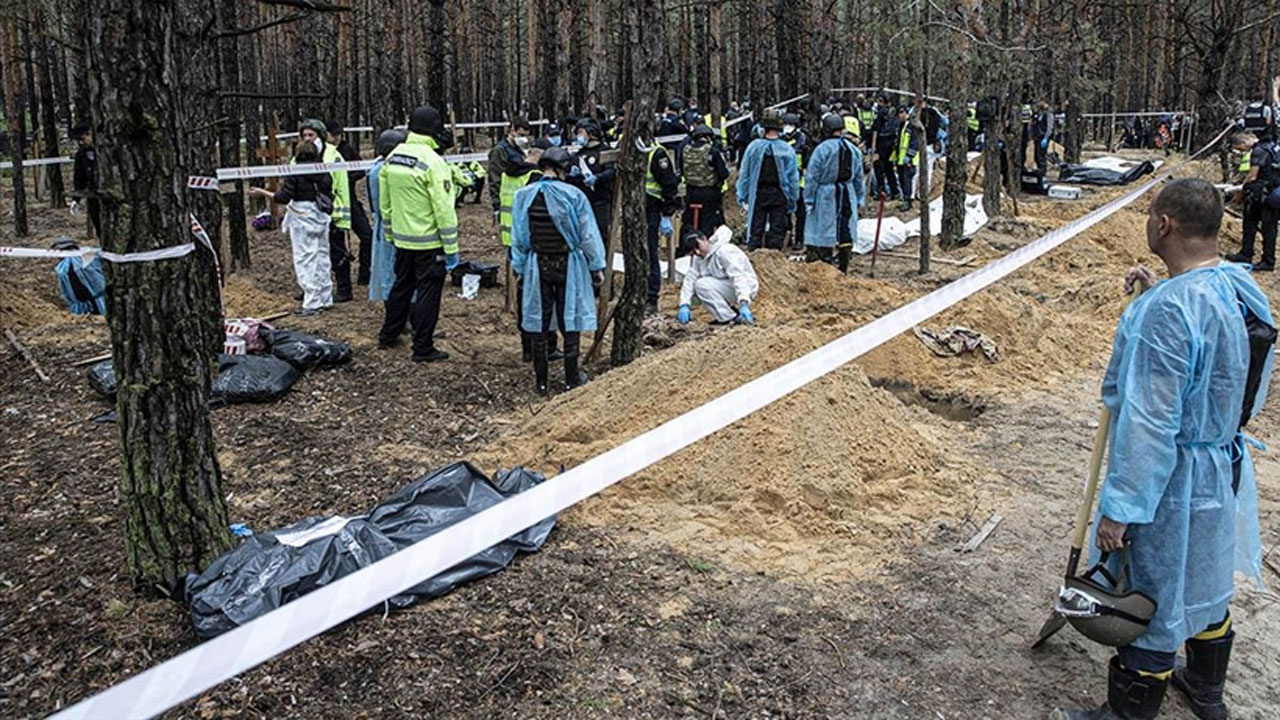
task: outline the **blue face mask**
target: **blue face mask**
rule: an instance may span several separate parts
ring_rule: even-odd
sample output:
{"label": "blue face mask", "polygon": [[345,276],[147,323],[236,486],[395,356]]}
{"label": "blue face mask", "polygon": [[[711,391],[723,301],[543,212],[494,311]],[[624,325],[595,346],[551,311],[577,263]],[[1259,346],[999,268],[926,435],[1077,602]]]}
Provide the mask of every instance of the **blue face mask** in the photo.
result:
{"label": "blue face mask", "polygon": [[561,136],[549,136],[548,140],[552,147],[559,147],[561,144]]}
{"label": "blue face mask", "polygon": [[588,142],[588,137],[583,135],[578,135],[580,136],[576,136],[576,144],[579,146],[585,146]]}

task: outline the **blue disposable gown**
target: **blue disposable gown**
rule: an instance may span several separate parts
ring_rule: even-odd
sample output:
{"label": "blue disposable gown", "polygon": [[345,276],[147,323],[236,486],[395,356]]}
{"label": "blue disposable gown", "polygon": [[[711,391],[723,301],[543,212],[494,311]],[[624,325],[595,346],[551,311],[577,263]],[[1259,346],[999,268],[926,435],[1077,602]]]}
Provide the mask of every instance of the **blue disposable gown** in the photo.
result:
{"label": "blue disposable gown", "polygon": [[[757,189],[761,164],[766,152],[771,150],[776,166],[781,189],[788,202],[788,213],[794,213],[800,196],[797,159],[793,148],[785,140],[761,138],[753,141],[746,150],[742,159],[736,186],[738,204],[747,204],[749,208],[755,208]],[[752,211],[748,211],[746,235],[751,236]]]}
{"label": "blue disposable gown", "polygon": [[[87,262],[83,257],[68,257],[61,260],[55,269],[60,291],[71,312],[76,315],[94,314],[105,315],[105,279],[100,257],[96,256]],[[72,274],[93,297],[89,300],[80,300],[77,296],[70,278]]]}
{"label": "blue disposable gown", "polygon": [[[811,155],[806,173],[804,200],[807,207],[804,231],[804,245],[818,247],[836,247],[838,238],[838,227],[840,207],[837,203],[837,195],[846,192],[851,211],[848,226],[849,238],[857,240],[858,208],[864,200],[866,194],[862,170],[863,158],[859,149],[851,142],[842,138],[829,138],[818,144]],[[852,156],[852,176],[848,181],[838,182],[840,147],[850,149]]]}
{"label": "blue disposable gown", "polygon": [[[1239,430],[1249,353],[1241,301],[1265,322],[1273,323],[1266,297],[1241,265],[1225,264],[1218,267],[1192,270],[1160,283],[1133,302],[1121,318],[1102,388],[1102,400],[1112,414],[1108,467],[1100,498],[1099,514],[1129,525],[1131,585],[1154,598],[1158,607],[1147,631],[1132,645],[1149,651],[1174,652],[1190,637],[1223,619],[1233,592],[1235,569],[1261,580],[1256,487],[1253,464]],[[1264,402],[1274,358],[1270,354],[1252,412],[1256,415]],[[1239,492],[1232,492],[1232,460],[1243,454]],[[1119,570],[1119,554],[1111,556],[1112,571]]]}
{"label": "blue disposable gown", "polygon": [[567,271],[563,332],[583,332],[595,330],[597,325],[595,303],[590,272],[605,269],[604,248],[589,201],[583,192],[565,182],[544,178],[517,191],[512,204],[512,268],[523,280],[522,313],[522,329],[528,332],[542,332],[542,308],[539,271],[536,252],[532,249],[528,218],[530,205],[539,192],[543,194],[554,224],[570,247]]}
{"label": "blue disposable gown", "polygon": [[369,206],[373,216],[373,239],[371,247],[370,278],[368,289],[368,298],[373,301],[386,301],[394,280],[395,246],[385,237],[379,202],[379,172],[386,159],[378,158],[366,176],[366,188]]}

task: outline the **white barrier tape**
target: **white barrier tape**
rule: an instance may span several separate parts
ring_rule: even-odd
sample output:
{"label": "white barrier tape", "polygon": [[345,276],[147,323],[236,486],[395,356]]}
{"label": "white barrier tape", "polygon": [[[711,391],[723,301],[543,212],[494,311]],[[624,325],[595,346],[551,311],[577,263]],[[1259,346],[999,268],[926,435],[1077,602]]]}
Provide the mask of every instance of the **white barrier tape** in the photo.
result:
{"label": "white barrier tape", "polygon": [[428,538],[126,680],[56,714],[55,719],[152,717],[253,667],[463,561],[493,545],[663,459],[838,368],[1027,265],[1125,207],[1171,175],[1169,170],[1121,197],[995,261],[873,321],[809,353],[528,490],[449,527]]}
{"label": "white barrier tape", "polygon": [[200,176],[193,175],[188,177],[187,187],[191,189],[199,189],[216,191],[220,188],[218,178],[214,177]]}
{"label": "white barrier tape", "polygon": [[[21,165],[24,167],[45,165],[64,164],[75,162],[73,157],[51,157],[47,158],[27,159],[22,161]],[[0,169],[12,169],[15,165],[10,161],[0,162]]]}
{"label": "white barrier tape", "polygon": [[[312,174],[323,172],[349,171],[365,171],[372,167],[374,160],[361,160],[328,163],[288,164],[268,166],[250,166],[226,168],[217,168],[216,173],[217,181],[225,181]],[[487,161],[488,153],[470,153],[441,156],[445,161],[451,163],[458,163],[478,161]]]}
{"label": "white barrier tape", "polygon": [[193,242],[182,245],[169,247],[156,250],[122,254],[105,251],[95,247],[88,247],[76,250],[52,250],[44,249],[0,246],[0,257],[55,259],[74,257],[88,258],[97,255],[109,262],[118,263],[148,262],[185,256],[194,250]]}

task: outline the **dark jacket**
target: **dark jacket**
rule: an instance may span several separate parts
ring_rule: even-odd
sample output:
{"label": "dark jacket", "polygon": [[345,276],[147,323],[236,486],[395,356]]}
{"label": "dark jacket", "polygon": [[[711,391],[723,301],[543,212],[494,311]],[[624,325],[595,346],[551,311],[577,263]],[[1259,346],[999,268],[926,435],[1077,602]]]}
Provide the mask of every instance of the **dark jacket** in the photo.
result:
{"label": "dark jacket", "polygon": [[601,157],[602,153],[610,149],[602,143],[592,142],[578,152],[577,157],[582,159],[587,165],[589,170],[596,176],[595,187],[591,188],[586,185],[581,175],[570,177],[569,182],[586,194],[591,205],[596,206],[607,205],[612,202],[614,185],[616,177],[616,166],[612,163],[605,163]]}
{"label": "dark jacket", "polygon": [[[273,196],[273,200],[279,204],[287,204],[295,200],[302,202],[316,202],[320,196],[324,196],[328,199],[327,206],[332,208],[332,176],[329,172],[303,175],[291,175],[284,178],[282,187]],[[321,205],[327,204],[321,201]]]}
{"label": "dark jacket", "polygon": [[[350,162],[358,161],[361,159],[358,152],[353,145],[344,139],[337,145],[336,149],[345,161]],[[355,183],[365,178],[366,174],[365,171],[356,170],[348,172],[348,184],[349,188],[354,188]]]}
{"label": "dark jacket", "polygon": [[95,147],[81,147],[76,153],[74,157],[73,182],[73,189],[77,191],[92,191],[97,189],[97,161]]}
{"label": "dark jacket", "polygon": [[667,152],[660,151],[653,154],[650,164],[649,171],[660,187],[662,195],[660,199],[646,193],[646,210],[657,208],[662,215],[669,216],[680,210],[682,205],[679,195],[679,189],[680,181],[674,169],[673,164]]}
{"label": "dark jacket", "polygon": [[487,172],[489,195],[492,206],[495,211],[499,210],[500,200],[500,194],[503,174],[509,174],[513,176],[520,176],[536,169],[536,165],[526,162],[524,153],[508,138],[504,138],[490,150],[488,157],[488,167]]}

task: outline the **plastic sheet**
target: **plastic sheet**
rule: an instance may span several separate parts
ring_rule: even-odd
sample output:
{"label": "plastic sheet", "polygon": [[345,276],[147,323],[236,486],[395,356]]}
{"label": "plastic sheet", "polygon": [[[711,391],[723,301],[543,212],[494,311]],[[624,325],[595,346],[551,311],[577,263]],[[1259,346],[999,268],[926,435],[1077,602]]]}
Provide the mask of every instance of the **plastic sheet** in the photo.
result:
{"label": "plastic sheet", "polygon": [[[264,402],[273,401],[284,395],[299,376],[299,370],[286,361],[268,356],[237,356],[220,354],[219,372],[212,385],[211,404],[230,404]],[[117,381],[111,360],[105,360],[90,367],[88,374],[89,384],[105,397],[114,398],[117,387]]]}
{"label": "plastic sheet", "polygon": [[1059,181],[1068,183],[1110,186],[1130,184],[1143,176],[1154,172],[1155,166],[1150,162],[1142,162],[1124,170],[1107,167],[1065,164],[1060,166]]}
{"label": "plastic sheet", "polygon": [[[311,517],[281,530],[256,534],[212,563],[202,574],[188,576],[185,590],[195,630],[202,637],[211,638],[254,619],[313,590],[386,557],[543,481],[543,476],[520,468],[499,472],[493,482],[472,465],[461,461],[421,477],[362,516]],[[444,594],[459,584],[501,571],[520,552],[535,552],[543,545],[555,523],[554,515],[503,541],[468,560],[391,598],[388,605],[400,608]]]}

